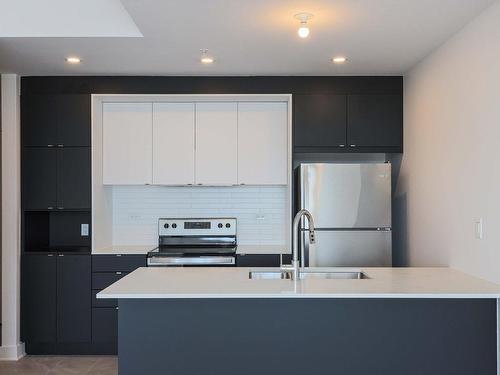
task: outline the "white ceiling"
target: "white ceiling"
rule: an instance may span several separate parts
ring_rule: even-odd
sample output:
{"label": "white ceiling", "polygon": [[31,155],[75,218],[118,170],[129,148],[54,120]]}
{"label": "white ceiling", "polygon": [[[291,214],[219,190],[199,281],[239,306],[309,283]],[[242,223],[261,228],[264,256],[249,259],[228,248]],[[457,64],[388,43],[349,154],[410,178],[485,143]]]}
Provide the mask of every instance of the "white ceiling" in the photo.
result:
{"label": "white ceiling", "polygon": [[[28,38],[0,38],[0,72],[13,72],[25,75],[82,74],[113,75],[133,74],[142,75],[385,75],[402,74],[461,28],[495,0],[319,0],[313,1],[281,0],[121,0],[124,6],[144,37]],[[309,39],[303,40],[297,36],[298,21],[292,16],[300,12],[314,13],[314,17],[310,24],[311,33]],[[217,61],[211,65],[203,65],[199,62],[200,48],[207,48]],[[334,65],[328,60],[335,55],[346,55],[350,61],[342,66]],[[84,61],[79,65],[67,65],[63,59],[69,55],[77,55]],[[80,18],[87,23],[90,34],[95,26],[95,18],[86,12]],[[19,0],[1,0],[2,11]],[[63,12],[54,10],[59,17],[64,17]]]}
{"label": "white ceiling", "polygon": [[119,0],[24,0],[0,0],[0,37],[138,37],[142,35],[127,11]]}

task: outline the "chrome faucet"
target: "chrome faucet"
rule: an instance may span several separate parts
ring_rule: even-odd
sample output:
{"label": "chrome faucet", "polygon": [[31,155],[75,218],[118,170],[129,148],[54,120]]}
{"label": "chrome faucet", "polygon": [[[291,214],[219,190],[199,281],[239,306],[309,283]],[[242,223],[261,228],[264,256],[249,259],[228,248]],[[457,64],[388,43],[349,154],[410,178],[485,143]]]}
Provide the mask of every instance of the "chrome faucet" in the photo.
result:
{"label": "chrome faucet", "polygon": [[[300,269],[298,257],[298,234],[300,222],[302,216],[306,216],[309,222],[309,240],[311,244],[315,244],[315,233],[314,222],[313,218],[311,214],[308,210],[302,209],[295,215],[292,226],[292,262],[291,267],[281,267],[285,270],[292,271],[292,280],[298,280],[300,276]],[[302,260],[303,264],[305,264],[303,258]]]}

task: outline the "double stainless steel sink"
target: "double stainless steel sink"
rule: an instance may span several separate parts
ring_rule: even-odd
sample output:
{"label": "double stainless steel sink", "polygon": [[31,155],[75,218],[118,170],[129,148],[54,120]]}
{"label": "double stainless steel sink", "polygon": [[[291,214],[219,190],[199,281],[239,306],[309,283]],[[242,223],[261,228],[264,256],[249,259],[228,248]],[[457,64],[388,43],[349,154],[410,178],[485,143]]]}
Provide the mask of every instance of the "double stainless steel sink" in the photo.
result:
{"label": "double stainless steel sink", "polygon": [[[349,270],[344,271],[340,270],[330,271],[308,269],[299,271],[299,279],[303,280],[312,279],[366,279],[370,278],[366,274],[359,270]],[[277,269],[275,270],[255,270],[249,271],[249,279],[256,280],[287,280],[292,279],[292,271]]]}

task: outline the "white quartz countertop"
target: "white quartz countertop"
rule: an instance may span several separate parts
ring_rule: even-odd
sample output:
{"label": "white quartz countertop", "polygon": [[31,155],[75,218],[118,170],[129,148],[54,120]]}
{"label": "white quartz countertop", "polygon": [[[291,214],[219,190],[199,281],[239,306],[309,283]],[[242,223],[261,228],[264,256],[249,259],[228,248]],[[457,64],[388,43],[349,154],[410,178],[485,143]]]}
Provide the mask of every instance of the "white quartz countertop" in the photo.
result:
{"label": "white quartz countertop", "polygon": [[156,245],[121,245],[119,246],[110,246],[93,250],[92,253],[94,255],[118,255],[116,254],[123,255],[144,255],[158,246]]}
{"label": "white quartz countertop", "polygon": [[[137,255],[146,254],[157,247],[157,245],[113,245],[115,246],[110,246],[93,250],[91,254],[98,255],[114,255],[118,254],[127,255]],[[275,245],[238,245],[237,250],[237,254],[288,254],[291,252],[285,246]]]}
{"label": "white quartz countertop", "polygon": [[[450,268],[360,268],[369,279],[311,279],[295,281],[287,280],[250,280],[248,276],[251,270],[262,271],[266,269],[228,267],[224,268],[181,268],[151,267],[136,270],[97,294],[97,298],[149,299],[156,298],[172,299],[177,298],[500,298],[500,285],[482,280]],[[320,270],[353,270],[344,268]]]}

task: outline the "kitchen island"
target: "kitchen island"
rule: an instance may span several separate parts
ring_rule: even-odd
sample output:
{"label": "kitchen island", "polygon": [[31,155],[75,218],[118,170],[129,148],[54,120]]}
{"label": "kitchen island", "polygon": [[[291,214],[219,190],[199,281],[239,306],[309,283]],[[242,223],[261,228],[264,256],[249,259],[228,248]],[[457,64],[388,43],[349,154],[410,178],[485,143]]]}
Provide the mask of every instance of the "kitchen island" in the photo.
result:
{"label": "kitchen island", "polygon": [[238,268],[139,268],[98,294],[97,298],[117,298],[119,302],[119,375],[144,373],[193,374],[344,374],[481,374],[497,374],[497,299],[500,295],[500,286],[445,268],[368,268],[360,270],[338,269],[314,269],[318,272],[340,272],[349,277],[361,271],[359,279],[329,279],[314,277],[295,281],[275,278],[277,270]]}

